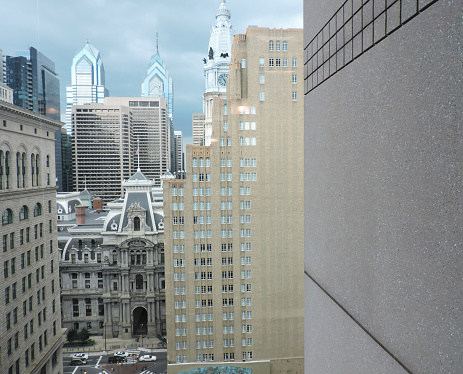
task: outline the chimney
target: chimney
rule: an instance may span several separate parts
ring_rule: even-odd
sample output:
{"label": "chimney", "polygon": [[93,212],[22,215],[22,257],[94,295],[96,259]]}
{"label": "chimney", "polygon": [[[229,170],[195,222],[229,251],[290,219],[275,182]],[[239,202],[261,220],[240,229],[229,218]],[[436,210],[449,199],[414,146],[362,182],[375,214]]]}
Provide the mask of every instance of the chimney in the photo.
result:
{"label": "chimney", "polygon": [[79,205],[75,207],[76,213],[76,224],[79,225],[84,225],[85,223],[85,211],[86,207],[82,205]]}

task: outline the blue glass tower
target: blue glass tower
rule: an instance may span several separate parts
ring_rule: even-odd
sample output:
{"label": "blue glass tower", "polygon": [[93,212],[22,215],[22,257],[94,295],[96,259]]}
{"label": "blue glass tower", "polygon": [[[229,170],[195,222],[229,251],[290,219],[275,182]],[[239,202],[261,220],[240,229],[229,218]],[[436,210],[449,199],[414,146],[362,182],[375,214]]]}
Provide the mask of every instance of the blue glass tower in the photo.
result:
{"label": "blue glass tower", "polygon": [[105,86],[105,71],[101,56],[99,51],[87,41],[82,50],[74,57],[71,69],[71,86],[66,87],[67,104],[66,111],[66,129],[68,134],[71,134],[72,126],[72,105],[81,105],[91,103],[102,103],[104,97],[109,96],[109,92]]}

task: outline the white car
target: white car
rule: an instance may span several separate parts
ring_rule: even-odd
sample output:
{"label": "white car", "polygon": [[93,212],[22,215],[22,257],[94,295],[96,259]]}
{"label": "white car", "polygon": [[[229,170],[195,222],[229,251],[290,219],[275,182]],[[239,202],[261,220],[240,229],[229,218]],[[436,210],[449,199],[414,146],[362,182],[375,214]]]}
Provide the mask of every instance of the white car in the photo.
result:
{"label": "white car", "polygon": [[153,362],[157,360],[157,357],[153,355],[144,355],[139,358],[139,362]]}
{"label": "white car", "polygon": [[81,359],[88,360],[89,356],[87,353],[77,353],[72,356],[73,359]]}
{"label": "white car", "polygon": [[115,353],[114,352],[114,356],[126,358],[130,356],[131,355],[127,352],[123,351],[119,351]]}

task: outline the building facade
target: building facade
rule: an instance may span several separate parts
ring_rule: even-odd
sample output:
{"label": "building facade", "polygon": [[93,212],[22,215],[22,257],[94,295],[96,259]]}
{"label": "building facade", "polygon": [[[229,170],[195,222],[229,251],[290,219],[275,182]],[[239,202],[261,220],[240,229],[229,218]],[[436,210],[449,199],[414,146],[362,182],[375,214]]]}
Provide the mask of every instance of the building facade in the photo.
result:
{"label": "building facade", "polygon": [[463,367],[461,298],[462,240],[462,198],[461,193],[463,144],[461,140],[462,124],[461,76],[463,53],[461,46],[463,3],[458,1],[323,1],[306,0],[304,4],[305,126],[305,373],[459,373]]}
{"label": "building facade", "polygon": [[246,34],[235,36],[227,84],[227,98],[214,98],[212,120],[213,138],[210,146],[186,146],[186,179],[166,181],[164,195],[168,351],[168,370],[173,373],[214,365],[242,367],[268,373],[290,370],[295,373],[303,373],[303,207],[303,179],[300,175],[300,162],[303,158],[303,105],[302,30],[288,29],[248,28]]}
{"label": "building facade", "polygon": [[178,174],[178,173],[183,171],[184,169],[183,154],[183,136],[182,131],[174,131],[175,147],[175,165],[172,169],[172,171]]}
{"label": "building facade", "polygon": [[150,179],[154,179],[157,186],[160,186],[162,176],[174,166],[171,155],[176,152],[172,149],[173,138],[172,140],[171,122],[168,116],[168,102],[165,98],[159,97],[126,98],[122,97],[110,97],[104,99],[104,105],[119,105],[129,108],[131,121],[132,151],[133,159],[133,170],[137,170],[138,167],[145,171],[145,176]]}
{"label": "building facade", "polygon": [[204,130],[205,114],[203,113],[193,113],[192,116],[192,127],[193,141],[193,145],[200,146],[204,145]]}
{"label": "building facade", "polygon": [[69,135],[71,135],[72,125],[72,107],[75,105],[81,105],[89,103],[102,103],[104,97],[109,96],[109,92],[105,86],[105,72],[103,62],[99,51],[87,41],[83,48],[73,59],[71,70],[71,85],[66,87],[66,97],[67,101],[66,112],[66,129]]}
{"label": "building facade", "polygon": [[3,321],[0,327],[2,337],[1,350],[0,372],[7,374],[19,373],[30,374],[48,373],[55,374],[62,373],[62,347],[64,330],[61,325],[58,258],[55,207],[56,202],[54,152],[54,133],[63,124],[8,103],[0,102],[0,210],[2,214],[2,223],[0,227],[0,235],[2,239],[2,249],[0,260],[3,264],[2,285],[5,294],[0,301],[0,311]]}
{"label": "building facade", "polygon": [[84,105],[76,105],[72,107],[72,122],[73,126],[72,133],[72,161],[74,176],[73,191],[83,190],[86,186],[106,202],[120,198],[123,194],[122,180],[129,178],[132,174],[134,152],[133,151],[132,120],[129,108],[121,105],[88,104]]}
{"label": "building facade", "polygon": [[62,289],[63,326],[78,329],[87,328],[90,332],[110,337],[131,338],[135,336],[165,334],[166,328],[164,261],[162,188],[154,186],[154,182],[148,179],[138,170],[130,179],[122,182],[126,191],[124,198],[110,203],[106,212],[89,211],[83,204],[82,193],[62,194],[58,200],[58,214],[61,218],[59,242],[61,253],[60,269]]}

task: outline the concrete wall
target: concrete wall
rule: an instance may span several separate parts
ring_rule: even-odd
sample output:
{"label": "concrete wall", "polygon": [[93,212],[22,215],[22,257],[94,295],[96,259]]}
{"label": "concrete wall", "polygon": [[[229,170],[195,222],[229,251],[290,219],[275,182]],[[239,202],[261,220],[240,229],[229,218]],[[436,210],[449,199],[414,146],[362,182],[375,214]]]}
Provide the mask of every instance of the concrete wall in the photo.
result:
{"label": "concrete wall", "polygon": [[[436,2],[339,71],[305,96],[305,361],[305,373],[460,373],[463,367],[462,340],[462,218],[463,214],[462,183],[463,148],[462,135],[462,2],[458,0]],[[305,0],[304,5],[305,46],[344,2],[337,0],[317,1]]]}

